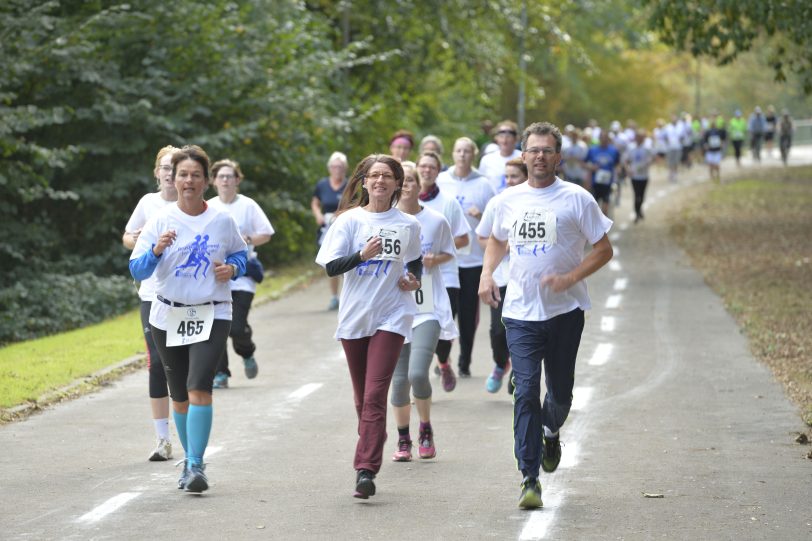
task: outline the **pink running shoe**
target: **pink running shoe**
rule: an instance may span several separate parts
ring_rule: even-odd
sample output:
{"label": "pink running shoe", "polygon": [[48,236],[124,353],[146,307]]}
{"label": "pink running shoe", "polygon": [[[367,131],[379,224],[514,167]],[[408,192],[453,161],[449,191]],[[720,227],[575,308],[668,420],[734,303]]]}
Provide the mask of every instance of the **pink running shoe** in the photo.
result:
{"label": "pink running shoe", "polygon": [[449,362],[444,365],[440,365],[441,375],[441,379],[443,388],[446,392],[450,392],[454,390],[456,386],[456,376]]}
{"label": "pink running shoe", "polygon": [[420,431],[419,438],[419,455],[421,459],[428,459],[436,457],[436,451],[433,439],[433,432],[431,428],[429,428]]}
{"label": "pink running shoe", "polygon": [[393,454],[392,460],[396,462],[408,462],[412,460],[412,441],[408,438],[399,438],[398,443],[398,450]]}

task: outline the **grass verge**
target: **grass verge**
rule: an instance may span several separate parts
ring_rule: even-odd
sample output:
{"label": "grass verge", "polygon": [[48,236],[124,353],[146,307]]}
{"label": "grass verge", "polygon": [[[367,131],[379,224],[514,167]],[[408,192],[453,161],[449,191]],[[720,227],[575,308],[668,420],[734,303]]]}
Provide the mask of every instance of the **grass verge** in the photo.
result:
{"label": "grass verge", "polygon": [[[145,349],[138,310],[136,310],[92,326],[0,348],[0,423],[15,418],[9,409],[27,403],[33,411],[51,403],[95,389],[126,371],[125,367],[111,371],[102,376],[96,373],[123,360],[143,353]],[[309,259],[269,272],[265,280],[258,286],[254,306],[277,299],[292,289],[305,285],[321,273],[318,268]],[[56,392],[70,385],[70,391]],[[141,366],[135,362],[130,369]]]}
{"label": "grass verge", "polygon": [[812,167],[761,170],[724,185],[704,185],[688,198],[680,211],[669,217],[671,232],[713,289],[721,296],[727,308],[747,334],[753,354],[769,366],[792,400],[799,406],[803,420],[812,427],[812,279]]}

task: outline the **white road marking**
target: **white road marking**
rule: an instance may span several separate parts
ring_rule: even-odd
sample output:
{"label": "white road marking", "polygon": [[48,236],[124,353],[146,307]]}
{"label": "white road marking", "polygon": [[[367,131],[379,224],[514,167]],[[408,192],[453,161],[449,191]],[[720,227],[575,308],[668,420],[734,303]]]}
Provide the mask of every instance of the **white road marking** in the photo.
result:
{"label": "white road marking", "polygon": [[580,444],[576,441],[562,441],[562,457],[558,467],[560,469],[568,469],[576,466],[579,462],[578,457],[579,459]]}
{"label": "white road marking", "polygon": [[628,229],[629,225],[628,223],[624,223],[619,226],[620,231],[625,231]]}
{"label": "white road marking", "polygon": [[207,446],[205,452],[205,456],[210,456],[219,452],[224,448],[221,446]]}
{"label": "white road marking", "polygon": [[664,197],[667,193],[668,192],[664,189],[661,189],[656,192],[656,197],[659,198]]}
{"label": "white road marking", "polygon": [[301,400],[314,392],[324,385],[321,383],[309,383],[304,385],[295,391],[288,395],[288,399],[297,401]]}
{"label": "white road marking", "polygon": [[588,404],[592,397],[594,389],[593,387],[575,387],[573,390],[573,398],[571,408],[572,411],[578,411],[583,409]]}
{"label": "white road marking", "polygon": [[544,487],[542,487],[542,499],[545,506],[541,509],[532,511],[519,536],[519,541],[534,541],[544,539],[550,526],[555,522],[558,510],[560,508],[561,500],[560,493],[555,493],[548,495],[544,493]]}
{"label": "white road marking", "polygon": [[626,289],[628,282],[628,278],[619,278],[615,280],[613,288],[616,290],[621,291]]}
{"label": "white road marking", "polygon": [[614,346],[610,343],[600,343],[596,348],[592,356],[588,362],[589,365],[594,366],[598,366],[603,365],[607,363],[611,355]]}
{"label": "white road marking", "polygon": [[108,515],[142,494],[141,492],[124,492],[109,499],[89,512],[77,519],[76,522],[82,522],[91,523],[96,522]]}
{"label": "white road marking", "polygon": [[601,321],[601,331],[606,332],[612,332],[615,330],[616,322],[614,316],[602,316]]}
{"label": "white road marking", "polygon": [[611,259],[608,265],[610,270],[618,272],[622,270],[622,268],[620,262],[613,259],[612,261]]}
{"label": "white road marking", "polygon": [[606,309],[614,309],[619,307],[623,295],[618,294],[608,295],[605,305]]}
{"label": "white road marking", "polygon": [[612,242],[617,242],[620,238],[621,236],[619,232],[612,232],[614,233],[610,233],[609,238]]}

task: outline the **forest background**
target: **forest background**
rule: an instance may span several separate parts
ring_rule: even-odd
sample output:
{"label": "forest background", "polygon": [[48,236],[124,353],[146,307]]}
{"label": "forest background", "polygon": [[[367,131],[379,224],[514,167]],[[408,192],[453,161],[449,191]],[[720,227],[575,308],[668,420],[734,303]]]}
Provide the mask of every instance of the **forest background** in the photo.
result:
{"label": "forest background", "polygon": [[[278,233],[259,255],[271,267],[313,255],[315,228],[308,206],[315,181],[326,174],[326,159],[333,150],[345,151],[352,165],[371,152],[386,152],[390,135],[400,128],[441,137],[448,147],[461,134],[481,138],[483,120],[517,119],[517,100],[523,87],[526,123],[539,120],[582,126],[592,117],[602,124],[633,119],[646,128],[678,111],[702,114],[717,110],[727,117],[738,107],[748,114],[755,105],[785,107],[797,118],[812,117],[808,71],[780,61],[789,54],[775,39],[774,18],[809,33],[810,17],[765,12],[766,30],[736,30],[734,38],[749,41],[733,63],[720,67],[711,59],[689,53],[714,52],[714,35],[703,46],[696,28],[710,20],[691,2],[624,0],[551,2],[544,0],[360,0],[132,1],[4,1],[0,7],[0,345],[78,327],[127,310],[138,302],[127,269],[128,252],[121,245],[122,230],[139,197],[155,188],[152,172],[156,150],[165,145],[201,144],[213,159],[229,157],[239,161],[247,178],[240,188],[263,206]],[[733,10],[802,3],[745,1],[728,3]],[[677,45],[687,46],[678,24],[694,27],[686,52],[677,52]]]}

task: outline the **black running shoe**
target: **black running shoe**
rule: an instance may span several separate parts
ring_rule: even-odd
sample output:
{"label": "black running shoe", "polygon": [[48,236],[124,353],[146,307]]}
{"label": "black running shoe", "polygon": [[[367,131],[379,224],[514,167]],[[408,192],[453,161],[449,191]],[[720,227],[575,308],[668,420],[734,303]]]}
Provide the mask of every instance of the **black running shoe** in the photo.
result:
{"label": "black running shoe", "polygon": [[545,436],[543,439],[543,451],[542,464],[541,464],[543,471],[550,473],[556,471],[561,459],[561,445],[559,436],[549,438]]}
{"label": "black running shoe", "polygon": [[542,497],[542,489],[540,483],[537,478],[525,477],[521,485],[522,489],[518,505],[521,509],[536,509],[543,506]]}
{"label": "black running shoe", "polygon": [[201,493],[208,489],[208,480],[204,472],[205,466],[201,464],[191,464],[188,468],[188,473],[185,485],[185,490],[188,492],[197,493]]}
{"label": "black running shoe", "polygon": [[368,470],[362,469],[357,471],[357,477],[354,495],[354,497],[362,499],[367,499],[371,496],[375,495],[376,489],[374,482],[375,474]]}

